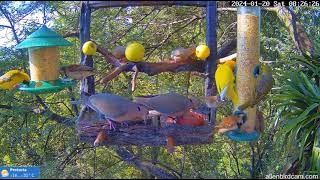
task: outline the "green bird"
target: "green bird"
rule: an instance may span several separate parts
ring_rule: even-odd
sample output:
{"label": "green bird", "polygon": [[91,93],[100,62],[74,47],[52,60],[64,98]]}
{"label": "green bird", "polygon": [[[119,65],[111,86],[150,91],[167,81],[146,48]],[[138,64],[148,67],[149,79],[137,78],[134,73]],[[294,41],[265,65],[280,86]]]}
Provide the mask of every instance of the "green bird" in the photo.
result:
{"label": "green bird", "polygon": [[256,66],[253,71],[253,75],[254,75],[257,81],[256,85],[256,89],[254,94],[254,98],[238,106],[235,110],[233,114],[237,115],[238,114],[243,114],[243,110],[244,110],[249,107],[252,107],[257,104],[261,101],[265,99],[267,95],[271,90],[274,83],[274,78],[273,80],[271,69],[265,64],[261,63]]}

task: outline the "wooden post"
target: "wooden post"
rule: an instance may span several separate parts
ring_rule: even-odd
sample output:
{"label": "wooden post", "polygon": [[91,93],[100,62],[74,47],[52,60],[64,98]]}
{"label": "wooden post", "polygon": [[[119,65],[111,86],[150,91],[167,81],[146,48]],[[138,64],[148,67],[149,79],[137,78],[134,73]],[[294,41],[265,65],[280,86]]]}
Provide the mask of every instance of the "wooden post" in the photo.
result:
{"label": "wooden post", "polygon": [[[234,107],[253,99],[254,97],[256,83],[256,79],[254,78],[253,71],[254,67],[259,63],[260,53],[260,7],[238,7],[237,24],[237,76],[236,81],[239,98],[239,104]],[[250,107],[245,110],[247,114],[247,120],[241,129],[248,133],[254,131],[256,118],[256,105],[252,108]]]}
{"label": "wooden post", "polygon": [[[214,77],[214,73],[216,70],[217,43],[216,40],[216,25],[217,11],[216,2],[214,1],[208,1],[207,4],[206,25],[206,38],[207,44],[210,49],[210,56],[206,59],[205,64],[206,62],[205,70],[208,75],[205,81],[205,96],[213,96],[217,94],[216,86]],[[212,124],[213,126],[215,123],[216,113],[216,109],[211,107],[210,111],[210,115],[209,120]]]}
{"label": "wooden post", "polygon": [[[80,15],[80,42],[81,46],[80,47],[81,57],[80,64],[83,64],[88,66],[93,67],[93,60],[92,56],[87,56],[83,54],[82,49],[83,44],[87,41],[90,40],[90,31],[91,13],[91,9],[88,3],[88,1],[82,3]],[[80,88],[80,93],[82,94],[85,92],[90,94],[94,94],[95,92],[94,80],[94,76],[89,76],[81,81]]]}

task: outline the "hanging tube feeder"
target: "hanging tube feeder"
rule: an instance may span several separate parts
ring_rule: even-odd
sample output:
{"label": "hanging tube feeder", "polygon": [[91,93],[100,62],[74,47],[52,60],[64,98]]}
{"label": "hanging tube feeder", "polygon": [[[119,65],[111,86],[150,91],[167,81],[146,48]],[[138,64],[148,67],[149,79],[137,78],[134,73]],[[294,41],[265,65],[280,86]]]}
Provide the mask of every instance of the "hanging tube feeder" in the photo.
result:
{"label": "hanging tube feeder", "polygon": [[[253,71],[255,66],[259,64],[260,52],[260,14],[261,12],[260,7],[239,7],[237,11],[237,69],[236,82],[237,90],[239,98],[239,104],[235,105],[235,107],[248,101],[255,96],[254,95],[256,84],[256,79],[254,78]],[[248,109],[244,111],[247,116],[246,122],[241,126],[241,130],[230,131],[226,133],[229,138],[236,141],[253,141],[259,139],[259,133],[255,130],[256,112],[256,106],[247,108]]]}
{"label": "hanging tube feeder", "polygon": [[44,25],[42,27],[33,33],[29,36],[22,42],[16,46],[16,49],[28,48],[30,71],[31,81],[29,85],[21,84],[20,90],[29,92],[37,94],[52,93],[60,91],[65,88],[71,86],[75,85],[75,81],[67,79],[59,79],[59,46],[70,46],[73,44],[68,41],[55,32]]}

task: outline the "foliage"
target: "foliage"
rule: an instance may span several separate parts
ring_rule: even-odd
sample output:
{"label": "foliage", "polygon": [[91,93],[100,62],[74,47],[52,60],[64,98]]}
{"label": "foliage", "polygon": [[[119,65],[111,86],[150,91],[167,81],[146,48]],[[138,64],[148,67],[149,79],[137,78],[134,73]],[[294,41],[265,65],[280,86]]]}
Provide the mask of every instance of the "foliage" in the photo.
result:
{"label": "foliage", "polygon": [[[270,61],[275,77],[277,88],[273,89],[269,98],[260,104],[259,108],[264,114],[266,126],[261,138],[254,145],[255,160],[252,164],[250,144],[232,142],[225,137],[215,134],[213,143],[199,146],[178,146],[174,155],[169,155],[164,147],[159,147],[158,157],[159,167],[170,166],[169,173],[183,169],[182,178],[264,178],[269,174],[281,174],[287,163],[291,162],[296,148],[290,148],[286,151],[283,150],[283,142],[288,142],[287,147],[298,147],[301,159],[311,158],[314,164],[313,168],[317,167],[317,138],[315,129],[319,124],[319,113],[315,107],[319,102],[319,65],[318,57],[297,57],[298,52],[291,40],[285,28],[275,13],[263,11],[261,27],[261,55],[263,61]],[[148,174],[123,161],[111,147],[92,147],[79,141],[74,127],[68,127],[34,111],[44,109],[37,101],[34,95],[17,91],[12,92],[0,90],[0,122],[0,165],[40,166],[42,178],[151,178]],[[117,45],[125,45],[134,40],[142,42],[146,50],[146,62],[157,62],[167,59],[174,48],[185,47],[205,41],[205,8],[177,6],[167,7],[168,6],[147,7],[107,8],[93,11],[91,21],[91,38],[110,51]],[[175,73],[164,73],[152,76],[140,73],[138,78],[136,91],[130,91],[131,72],[122,74],[105,87],[97,83],[96,92],[109,92],[128,97],[174,91],[188,96],[201,97],[204,93],[204,78],[193,76],[188,72]],[[40,1],[27,1],[16,4],[11,1],[2,1],[0,5],[9,12],[17,37],[13,36],[12,29],[0,25],[0,30],[7,32],[1,34],[1,38],[10,38],[3,47],[0,47],[0,73],[16,67],[25,67],[28,72],[27,52],[15,50],[14,46],[42,25],[43,5]],[[46,11],[48,26],[61,34],[78,31],[81,5],[81,1],[46,1]],[[71,109],[70,98],[67,89],[58,93],[42,95],[41,97],[53,112],[73,120],[77,117]],[[217,33],[218,47],[236,36],[236,13],[231,11],[219,11]],[[307,32],[314,41],[320,38],[319,9],[313,8],[302,7],[294,9],[298,19],[307,28]],[[80,43],[78,38],[67,37],[75,46],[61,48],[60,54],[60,65],[78,63],[80,56]],[[126,147],[127,150],[144,161],[150,161],[153,153],[151,147]],[[94,56],[95,67],[99,72],[95,79],[97,81],[112,68],[101,55]],[[218,109],[217,120],[231,113],[231,103]],[[79,83],[72,89],[78,100]],[[218,8],[227,7],[226,2],[218,2]],[[5,15],[0,12],[0,18],[7,22]],[[189,21],[196,15],[196,20]],[[294,69],[301,71],[295,73]]]}
{"label": "foliage", "polygon": [[[274,101],[278,103],[276,107],[282,109],[282,116],[284,125],[281,130],[286,136],[286,141],[288,144],[289,152],[295,152],[295,148],[299,148],[299,159],[305,161],[309,156],[313,156],[313,163],[317,163],[320,159],[314,160],[317,156],[315,150],[311,151],[316,144],[316,134],[320,124],[320,85],[319,87],[320,69],[319,62],[308,57],[298,56],[294,58],[300,63],[296,66],[300,67],[299,71],[292,69],[288,71],[280,78],[284,85],[279,88],[278,94],[274,96]],[[305,162],[306,164],[311,162]],[[306,168],[308,171],[310,168]]]}

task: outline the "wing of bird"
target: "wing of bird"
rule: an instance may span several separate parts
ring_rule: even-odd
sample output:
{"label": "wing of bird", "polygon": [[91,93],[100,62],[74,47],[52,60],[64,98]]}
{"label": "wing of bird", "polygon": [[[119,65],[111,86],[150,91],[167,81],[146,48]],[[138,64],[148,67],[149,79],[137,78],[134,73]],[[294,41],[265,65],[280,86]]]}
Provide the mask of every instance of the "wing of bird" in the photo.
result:
{"label": "wing of bird", "polygon": [[12,78],[5,75],[4,75],[0,77],[0,84],[11,81],[12,79]]}
{"label": "wing of bird", "polygon": [[74,64],[67,66],[67,67],[70,72],[79,71],[94,71],[94,68],[93,68],[89,66],[78,64]]}
{"label": "wing of bird", "polygon": [[253,100],[250,100],[240,105],[237,108],[236,107],[237,111],[242,111],[249,107],[249,106],[253,106],[257,104],[261,101],[264,100],[267,95],[271,90],[273,86],[274,82],[271,71],[267,65],[263,64],[262,64],[258,66],[260,69],[256,71],[260,73],[258,74],[257,75],[257,81],[256,85],[255,96]]}
{"label": "wing of bird", "polygon": [[233,104],[237,104],[238,100],[238,96],[235,87],[235,77],[231,69],[228,64],[221,64],[223,65],[218,65],[218,67],[215,73],[215,77],[217,89],[219,93],[221,98],[219,99],[223,99],[226,96],[232,100]]}
{"label": "wing of bird", "polygon": [[162,94],[148,99],[144,104],[149,107],[162,113],[168,115],[175,115],[178,113],[182,113],[188,110],[192,107],[191,102],[188,98],[179,94],[173,93],[170,93],[166,94]]}
{"label": "wing of bird", "polygon": [[127,108],[132,102],[129,100],[123,97],[111,94],[104,93],[102,94],[98,94],[90,96],[89,100],[92,104],[94,106],[102,113],[106,116],[112,119],[125,115],[128,111],[128,108]]}

